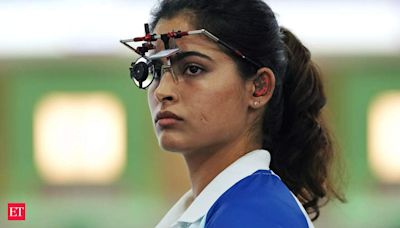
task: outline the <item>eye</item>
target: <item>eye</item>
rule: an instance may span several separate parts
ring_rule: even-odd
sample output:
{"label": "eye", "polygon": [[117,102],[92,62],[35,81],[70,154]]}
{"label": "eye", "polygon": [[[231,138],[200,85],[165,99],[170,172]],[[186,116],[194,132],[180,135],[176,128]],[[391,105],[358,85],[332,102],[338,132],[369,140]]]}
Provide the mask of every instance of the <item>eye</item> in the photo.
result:
{"label": "eye", "polygon": [[184,71],[184,75],[185,74],[194,76],[195,75],[201,74],[204,70],[199,66],[192,64],[191,64],[187,66]]}

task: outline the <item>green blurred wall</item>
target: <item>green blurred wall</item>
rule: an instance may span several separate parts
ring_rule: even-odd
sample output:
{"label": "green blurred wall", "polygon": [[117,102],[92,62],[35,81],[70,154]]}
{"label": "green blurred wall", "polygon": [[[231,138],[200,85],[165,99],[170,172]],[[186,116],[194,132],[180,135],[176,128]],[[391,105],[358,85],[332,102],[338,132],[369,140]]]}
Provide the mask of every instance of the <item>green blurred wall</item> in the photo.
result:
{"label": "green blurred wall", "polygon": [[[45,216],[41,211],[45,211],[51,214],[47,224],[63,224],[63,227],[110,227],[100,220],[108,216],[111,221],[119,216],[111,214],[102,215],[102,208],[110,207],[116,209],[116,213],[131,215],[120,223],[139,226],[153,224],[160,215],[160,207],[163,203],[160,176],[155,168],[157,165],[154,158],[159,150],[153,135],[150,116],[147,109],[146,91],[137,90],[130,81],[128,72],[129,60],[120,58],[86,57],[73,57],[56,59],[28,59],[6,60],[0,61],[1,115],[1,121],[0,134],[2,143],[1,147],[0,211],[6,211],[6,202],[27,202],[27,219],[24,223],[29,226],[42,227],[38,221]],[[127,118],[127,151],[127,165],[120,179],[111,186],[73,186],[69,187],[49,186],[40,179],[33,161],[32,123],[34,107],[44,95],[55,91],[68,92],[89,92],[103,91],[112,93],[120,100],[126,110]],[[63,217],[62,213],[55,215],[56,211],[60,212],[67,211],[73,216],[74,207],[83,213],[68,218],[68,214]],[[6,213],[0,213],[0,228],[7,220]],[[98,212],[87,217],[83,216],[90,209]],[[24,225],[17,222],[9,222],[6,227]],[[53,210],[47,206],[56,204],[60,208]],[[109,203],[102,204],[103,199]]]}
{"label": "green blurred wall", "polygon": [[400,185],[389,186],[382,183],[373,174],[369,167],[367,153],[367,123],[368,111],[372,101],[386,91],[400,91],[400,59],[396,57],[372,57],[356,56],[354,57],[342,57],[328,58],[321,61],[321,67],[327,74],[328,107],[331,124],[335,131],[336,140],[346,167],[343,177],[346,183],[346,196],[349,202],[343,205],[336,203],[327,207],[327,211],[331,213],[329,221],[320,227],[400,227]]}

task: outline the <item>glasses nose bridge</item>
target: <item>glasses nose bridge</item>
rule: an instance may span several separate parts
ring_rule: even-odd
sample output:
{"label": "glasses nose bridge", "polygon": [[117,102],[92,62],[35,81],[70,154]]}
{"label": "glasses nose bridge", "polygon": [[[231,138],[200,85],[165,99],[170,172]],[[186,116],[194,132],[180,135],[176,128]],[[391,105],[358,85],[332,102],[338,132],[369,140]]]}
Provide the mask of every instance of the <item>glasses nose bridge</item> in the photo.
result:
{"label": "glasses nose bridge", "polygon": [[[174,72],[173,67],[170,65],[162,65],[159,73],[160,73],[159,81],[154,91],[154,94],[156,98],[159,102],[170,101],[170,102],[175,101],[178,99],[177,89],[176,86],[178,82],[178,79]],[[168,73],[171,75],[164,75]]]}
{"label": "glasses nose bridge", "polygon": [[173,65],[169,62],[168,64],[164,65],[162,65],[160,74],[161,78],[163,78],[165,73],[169,72],[172,77],[173,81],[178,84],[179,80],[178,76],[174,70],[174,69]]}

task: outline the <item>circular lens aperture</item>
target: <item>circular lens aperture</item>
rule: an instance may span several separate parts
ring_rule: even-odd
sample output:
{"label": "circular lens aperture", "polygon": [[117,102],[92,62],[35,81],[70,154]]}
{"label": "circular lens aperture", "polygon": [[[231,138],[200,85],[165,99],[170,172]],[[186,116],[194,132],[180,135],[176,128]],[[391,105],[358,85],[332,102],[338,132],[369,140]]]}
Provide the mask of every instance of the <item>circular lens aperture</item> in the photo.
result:
{"label": "circular lens aperture", "polygon": [[131,64],[130,70],[130,74],[131,78],[138,87],[143,89],[148,87],[152,82],[154,78],[154,77],[149,70],[152,64],[150,60],[144,57],[140,57],[136,62]]}

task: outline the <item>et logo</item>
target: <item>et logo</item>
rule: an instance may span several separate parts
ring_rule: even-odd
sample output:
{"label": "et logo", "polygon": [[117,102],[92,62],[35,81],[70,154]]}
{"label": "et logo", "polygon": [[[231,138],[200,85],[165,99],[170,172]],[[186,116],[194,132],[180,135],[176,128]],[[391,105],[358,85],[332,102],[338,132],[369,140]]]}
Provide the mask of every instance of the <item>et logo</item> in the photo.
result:
{"label": "et logo", "polygon": [[8,203],[8,220],[25,220],[25,203]]}

